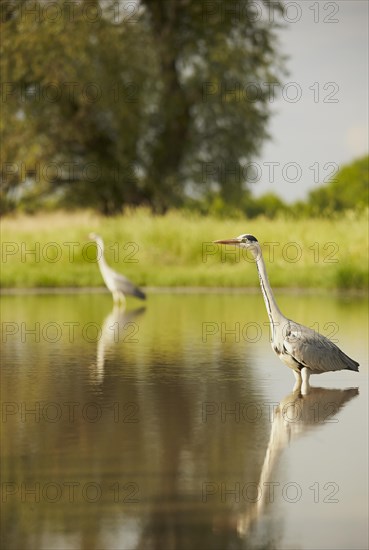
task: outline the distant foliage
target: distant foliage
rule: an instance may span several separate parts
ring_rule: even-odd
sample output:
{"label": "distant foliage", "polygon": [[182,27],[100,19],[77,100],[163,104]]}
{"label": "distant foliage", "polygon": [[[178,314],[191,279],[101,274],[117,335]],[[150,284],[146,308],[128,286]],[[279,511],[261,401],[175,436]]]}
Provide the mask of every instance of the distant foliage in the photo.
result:
{"label": "distant foliage", "polygon": [[369,204],[369,157],[365,156],[345,166],[335,174],[327,185],[313,191],[309,193],[306,205],[307,212],[312,215],[329,215],[346,210],[352,210],[361,211],[367,208]]}
{"label": "distant foliage", "polygon": [[241,219],[245,217],[252,218],[263,216],[272,219],[279,217],[288,218],[315,217],[330,217],[343,212],[352,210],[357,213],[365,211],[369,205],[369,183],[368,179],[369,157],[365,156],[354,161],[350,164],[344,166],[332,177],[330,182],[309,193],[306,201],[298,201],[293,204],[286,204],[281,197],[274,193],[267,193],[257,198],[252,196],[251,192],[247,190],[243,193],[242,199],[236,204],[230,204],[224,201],[220,193],[208,193],[205,198],[198,201],[192,201],[187,203],[188,208],[220,218],[228,218]]}
{"label": "distant foliage", "polygon": [[290,213],[290,207],[277,195],[273,193],[268,193],[256,198],[252,196],[251,192],[245,191],[240,201],[236,204],[226,202],[219,193],[210,193],[202,200],[195,203],[190,203],[189,208],[200,211],[201,213],[224,219],[228,218],[241,219],[245,217],[250,218],[255,218],[259,216],[265,216],[272,219],[278,216],[284,216]]}
{"label": "distant foliage", "polygon": [[285,203],[279,196],[273,193],[266,193],[260,197],[251,199],[245,203],[244,208],[245,212],[247,216],[253,218],[258,216],[263,215],[271,219],[273,219],[279,216],[284,216],[290,213],[290,206]]}
{"label": "distant foliage", "polygon": [[[275,30],[282,4],[266,0],[241,0],[228,10],[226,2],[210,2],[199,0],[142,0],[138,2],[118,2],[114,0],[55,0],[49,10],[47,2],[39,0],[18,1],[5,0],[1,3],[3,103],[5,107],[2,128],[3,157],[2,174],[2,210],[21,207],[28,211],[57,204],[93,207],[105,214],[113,214],[126,205],[146,205],[156,212],[183,205],[186,197],[217,191],[224,202],[238,204],[249,184],[243,175],[243,167],[258,153],[265,138],[270,114],[269,84],[277,85],[284,64],[278,53]],[[275,18],[259,17],[259,10],[273,10]]]}

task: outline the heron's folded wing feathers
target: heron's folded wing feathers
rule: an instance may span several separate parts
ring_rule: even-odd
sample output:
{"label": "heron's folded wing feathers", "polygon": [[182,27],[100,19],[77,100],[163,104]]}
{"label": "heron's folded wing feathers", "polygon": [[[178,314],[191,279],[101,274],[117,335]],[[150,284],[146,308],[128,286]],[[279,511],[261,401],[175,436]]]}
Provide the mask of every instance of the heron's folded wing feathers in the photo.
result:
{"label": "heron's folded wing feathers", "polygon": [[111,269],[111,274],[114,280],[117,289],[125,294],[135,296],[145,300],[145,296],[146,297],[144,293],[128,279],[123,275],[118,273]]}
{"label": "heron's folded wing feathers", "polygon": [[294,325],[284,338],[284,349],[300,364],[307,367],[312,371],[318,372],[335,371],[350,368],[354,370],[356,363],[339,349],[335,344],[320,334],[308,328],[301,325]]}

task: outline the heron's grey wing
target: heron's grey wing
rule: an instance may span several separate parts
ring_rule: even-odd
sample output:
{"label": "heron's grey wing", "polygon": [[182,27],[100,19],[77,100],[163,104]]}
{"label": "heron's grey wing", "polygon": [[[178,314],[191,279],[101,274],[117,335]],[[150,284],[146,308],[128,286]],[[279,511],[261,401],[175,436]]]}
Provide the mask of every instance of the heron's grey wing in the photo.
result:
{"label": "heron's grey wing", "polygon": [[132,295],[136,297],[142,299],[147,298],[143,291],[136,286],[124,276],[110,269],[110,273],[114,281],[114,283],[118,291],[120,291],[128,295]]}
{"label": "heron's grey wing", "polygon": [[344,353],[332,342],[322,335],[309,328],[293,322],[289,327],[284,338],[283,346],[285,351],[298,363],[302,366],[309,368],[311,372],[319,373],[347,369],[357,371],[359,364]]}

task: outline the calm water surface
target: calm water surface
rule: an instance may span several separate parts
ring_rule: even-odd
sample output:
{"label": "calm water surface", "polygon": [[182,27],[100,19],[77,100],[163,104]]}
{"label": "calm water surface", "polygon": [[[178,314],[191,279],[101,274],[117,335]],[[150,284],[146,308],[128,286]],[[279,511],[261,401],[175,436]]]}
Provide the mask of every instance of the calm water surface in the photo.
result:
{"label": "calm water surface", "polygon": [[344,350],[361,363],[360,374],[346,371],[311,377],[313,389],[305,398],[293,393],[294,376],[272,352],[263,301],[260,294],[150,295],[145,309],[133,309],[139,302],[130,301],[126,312],[113,308],[109,295],[2,296],[1,301],[2,325],[2,547],[8,549],[259,549],[367,549],[367,443],[368,306],[366,298],[278,295],[281,308],[287,315],[335,339]]}

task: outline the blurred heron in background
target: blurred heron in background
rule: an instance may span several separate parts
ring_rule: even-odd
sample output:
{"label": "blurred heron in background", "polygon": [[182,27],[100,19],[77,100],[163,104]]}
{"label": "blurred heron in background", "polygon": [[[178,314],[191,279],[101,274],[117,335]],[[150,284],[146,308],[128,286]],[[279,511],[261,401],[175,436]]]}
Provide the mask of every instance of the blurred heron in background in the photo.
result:
{"label": "blurred heron in background", "polygon": [[124,305],[126,301],[126,295],[131,295],[140,299],[145,300],[146,296],[143,291],[130,282],[126,277],[110,268],[107,264],[104,255],[104,243],[102,237],[94,233],[90,233],[88,237],[96,242],[96,244],[99,250],[97,255],[97,259],[101,274],[106,285],[112,294],[113,296],[114,303]]}

